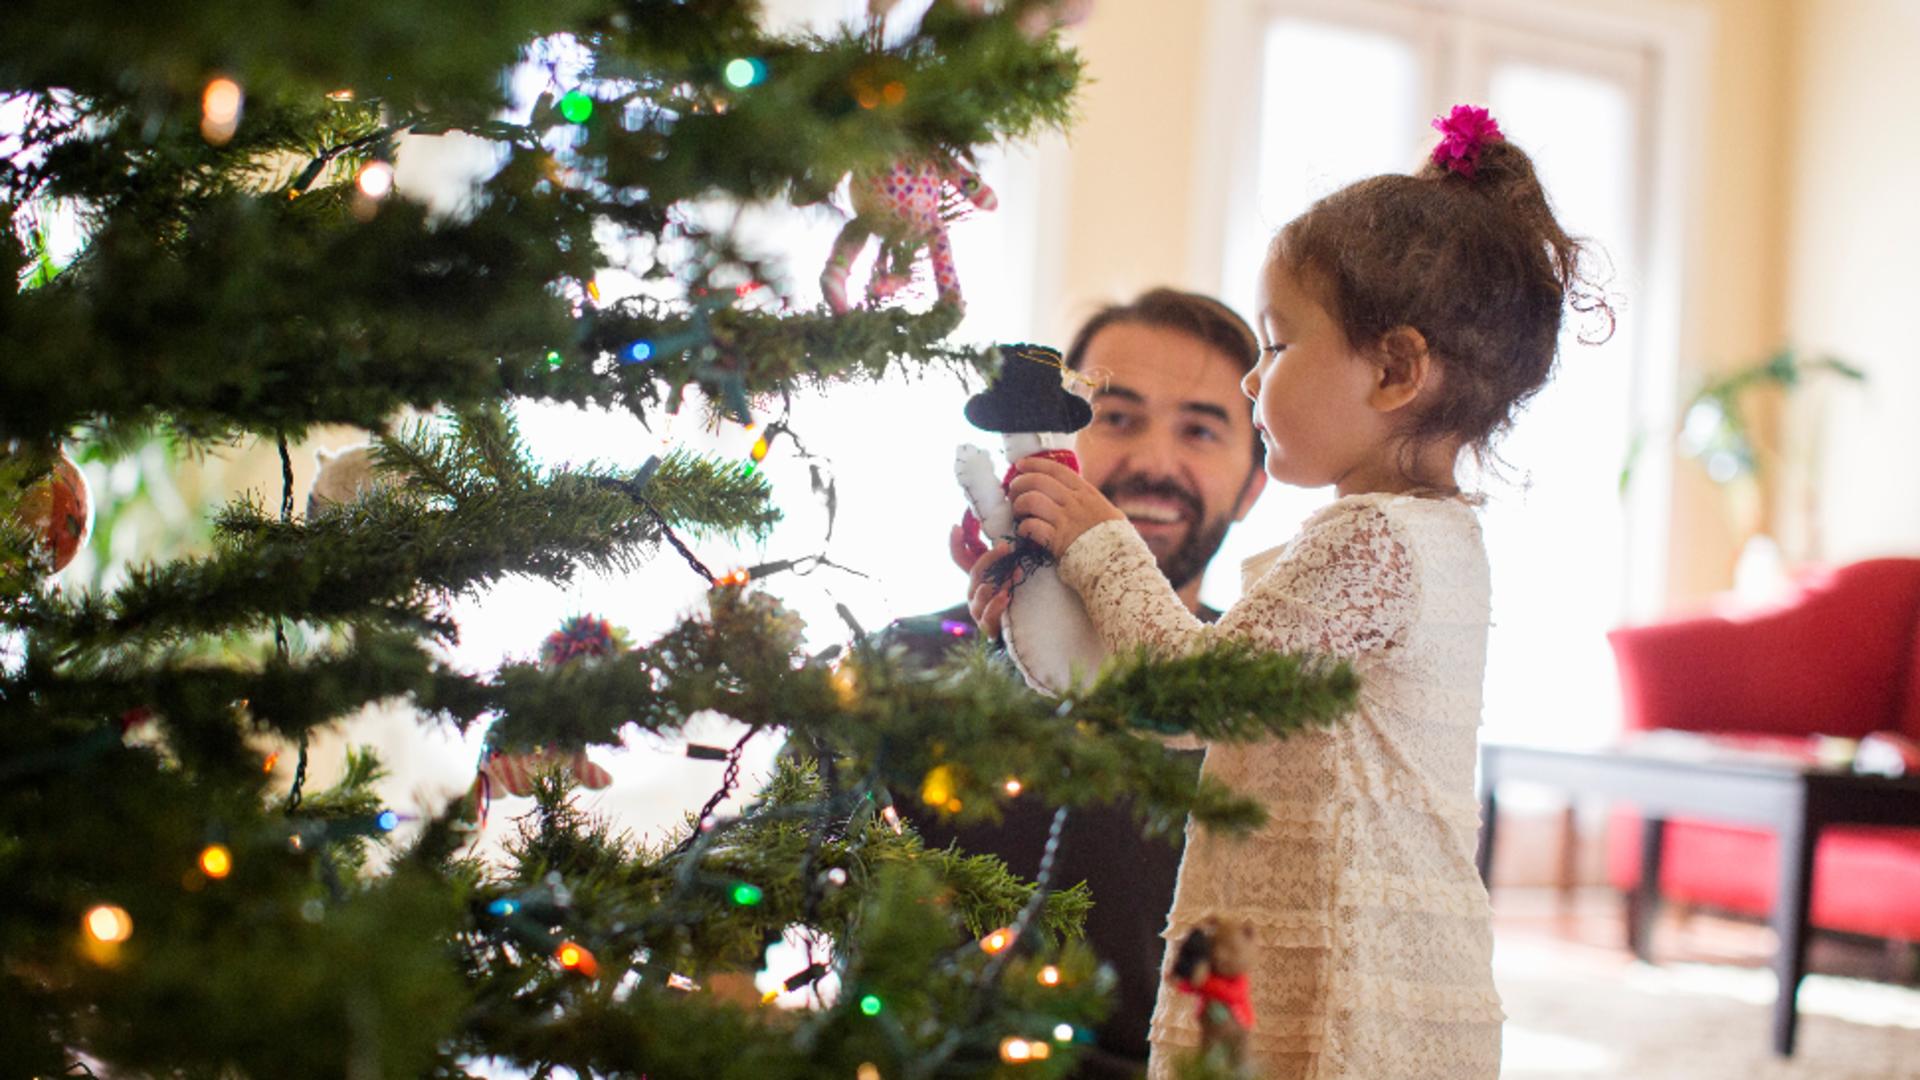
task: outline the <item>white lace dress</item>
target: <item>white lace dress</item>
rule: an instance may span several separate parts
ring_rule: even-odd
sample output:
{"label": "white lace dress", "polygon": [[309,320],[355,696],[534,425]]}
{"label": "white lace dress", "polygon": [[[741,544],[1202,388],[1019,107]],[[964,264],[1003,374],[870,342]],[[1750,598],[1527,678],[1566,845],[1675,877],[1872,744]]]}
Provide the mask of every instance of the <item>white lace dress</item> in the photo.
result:
{"label": "white lace dress", "polygon": [[[1330,728],[1251,744],[1209,746],[1204,773],[1265,802],[1271,821],[1247,838],[1216,837],[1189,824],[1186,851],[1165,935],[1170,947],[1210,914],[1251,920],[1262,943],[1251,982],[1256,1017],[1251,1045],[1262,1077],[1386,1080],[1493,1080],[1499,1073],[1502,1009],[1492,981],[1490,908],[1473,859],[1478,820],[1474,774],[1489,612],[1489,575],[1477,516],[1461,501],[1371,494],[1342,498],[1310,517],[1294,540],[1245,562],[1243,599],[1213,625],[1202,624],[1182,606],[1134,529],[1120,520],[1084,532],[1060,561],[1063,578],[1080,592],[1110,649],[1140,646],[1177,654],[1218,638],[1244,639],[1280,650],[1351,657],[1362,682],[1357,710]],[[1177,1049],[1199,1044],[1195,1000],[1163,984],[1151,1027],[1151,1080],[1172,1077]]]}

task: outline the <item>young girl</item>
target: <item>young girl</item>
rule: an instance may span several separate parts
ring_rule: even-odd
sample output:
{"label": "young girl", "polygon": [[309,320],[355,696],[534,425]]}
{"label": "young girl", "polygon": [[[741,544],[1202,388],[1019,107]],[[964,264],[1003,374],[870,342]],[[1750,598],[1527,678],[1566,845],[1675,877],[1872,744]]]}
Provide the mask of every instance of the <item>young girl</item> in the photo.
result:
{"label": "young girl", "polygon": [[[1447,137],[1418,175],[1377,176],[1327,196],[1277,234],[1263,270],[1262,358],[1245,379],[1273,479],[1305,487],[1334,486],[1339,498],[1312,516],[1291,541],[1244,564],[1245,597],[1211,627],[1188,614],[1123,516],[1085,479],[1049,461],[1027,461],[1011,486],[1022,532],[1050,548],[1111,648],[1182,652],[1221,637],[1352,659],[1363,683],[1357,710],[1330,728],[1261,743],[1210,747],[1205,772],[1265,802],[1271,821],[1244,842],[1191,830],[1165,937],[1176,942],[1209,916],[1250,921],[1259,931],[1251,1050],[1264,1077],[1491,1080],[1499,1074],[1502,1012],[1491,974],[1490,906],[1473,861],[1478,822],[1473,780],[1489,613],[1488,569],[1473,501],[1460,495],[1455,468],[1463,452],[1480,456],[1552,373],[1564,307],[1606,310],[1576,274],[1580,248],[1556,223],[1527,155],[1502,138],[1484,111],[1463,106],[1435,124]],[[1152,1021],[1152,1078],[1170,1077],[1178,1049],[1199,1043],[1194,1004],[1164,986]],[[971,605],[985,630],[995,626],[1007,594],[977,587]]]}

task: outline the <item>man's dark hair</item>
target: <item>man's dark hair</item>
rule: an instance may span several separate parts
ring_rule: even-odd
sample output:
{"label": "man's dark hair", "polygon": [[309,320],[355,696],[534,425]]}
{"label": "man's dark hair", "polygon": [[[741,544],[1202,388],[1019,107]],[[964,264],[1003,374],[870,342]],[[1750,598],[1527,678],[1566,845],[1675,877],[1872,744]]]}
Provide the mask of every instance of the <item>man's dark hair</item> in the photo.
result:
{"label": "man's dark hair", "polygon": [[[1102,330],[1117,323],[1132,323],[1180,332],[1201,341],[1238,363],[1243,370],[1250,370],[1258,363],[1258,341],[1251,327],[1224,302],[1199,294],[1162,287],[1149,290],[1129,302],[1105,306],[1078,329],[1063,360],[1068,368],[1078,370],[1094,337]],[[1256,430],[1252,448],[1256,467],[1264,467],[1264,446]]]}

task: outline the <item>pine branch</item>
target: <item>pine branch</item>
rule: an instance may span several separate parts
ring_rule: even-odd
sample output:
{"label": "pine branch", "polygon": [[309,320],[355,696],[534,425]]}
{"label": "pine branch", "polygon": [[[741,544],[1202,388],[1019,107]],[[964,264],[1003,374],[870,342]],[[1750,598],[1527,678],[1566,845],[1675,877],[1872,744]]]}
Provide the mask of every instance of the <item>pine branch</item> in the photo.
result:
{"label": "pine branch", "polygon": [[[388,489],[302,522],[283,523],[252,502],[231,503],[218,519],[218,553],[139,569],[113,594],[42,598],[22,621],[48,647],[63,649],[177,641],[189,636],[263,630],[277,618],[322,624],[374,618],[412,629],[436,624],[425,612],[446,596],[470,592],[512,573],[565,582],[580,570],[625,570],[637,566],[662,540],[657,518],[627,490],[628,478],[609,471],[559,470],[535,480],[523,470],[510,488],[488,479],[454,442],[389,444],[390,461],[422,465],[454,499],[451,505],[422,501]],[[683,517],[668,523],[700,530],[765,530],[775,518],[762,477],[725,476],[719,466],[678,455],[656,471],[646,490],[682,488],[667,500]]]}

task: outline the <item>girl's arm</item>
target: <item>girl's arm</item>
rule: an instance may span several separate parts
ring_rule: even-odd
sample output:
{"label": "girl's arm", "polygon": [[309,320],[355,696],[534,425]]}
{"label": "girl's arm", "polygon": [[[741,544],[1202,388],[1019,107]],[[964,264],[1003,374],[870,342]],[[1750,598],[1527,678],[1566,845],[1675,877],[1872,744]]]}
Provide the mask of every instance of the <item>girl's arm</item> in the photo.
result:
{"label": "girl's arm", "polygon": [[1078,591],[1109,649],[1117,652],[1143,646],[1164,654],[1184,654],[1219,640],[1242,640],[1285,653],[1311,652],[1353,658],[1394,645],[1412,620],[1414,591],[1411,554],[1395,523],[1378,507],[1368,503],[1337,503],[1310,520],[1290,552],[1273,565],[1217,623],[1206,625],[1189,612],[1159,570],[1143,540],[1125,520],[1104,522],[1082,531],[1060,560],[1061,578]]}

